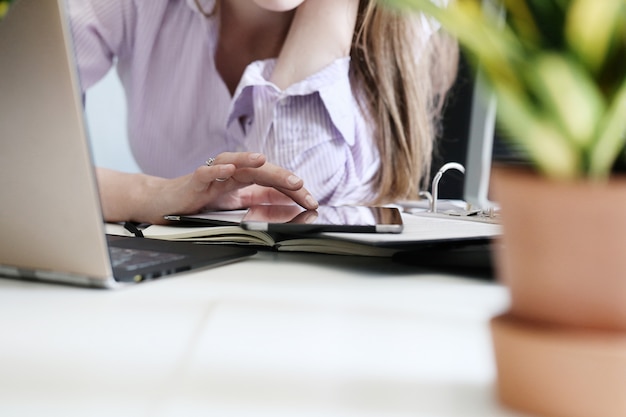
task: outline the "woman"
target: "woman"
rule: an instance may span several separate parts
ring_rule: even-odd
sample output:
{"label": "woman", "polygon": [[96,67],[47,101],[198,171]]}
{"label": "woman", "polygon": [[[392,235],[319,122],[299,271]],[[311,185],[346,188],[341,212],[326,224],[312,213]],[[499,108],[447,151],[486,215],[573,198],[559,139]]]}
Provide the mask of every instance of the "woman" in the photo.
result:
{"label": "woman", "polygon": [[[115,64],[128,100],[129,138],[135,159],[145,174],[127,174],[99,169],[106,219],[158,222],[165,213],[197,211],[202,208],[240,208],[252,202],[280,199],[275,189],[245,186],[253,182],[277,188],[309,209],[319,202],[332,205],[387,202],[415,196],[428,171],[439,110],[454,69],[448,58],[453,48],[440,48],[440,37],[425,19],[397,15],[367,0],[68,0],[82,87],[87,90]],[[211,167],[203,166],[205,159],[216,156]],[[254,166],[245,151],[258,155]],[[291,172],[296,172],[307,184],[307,190]],[[269,170],[257,181],[258,170]]]}

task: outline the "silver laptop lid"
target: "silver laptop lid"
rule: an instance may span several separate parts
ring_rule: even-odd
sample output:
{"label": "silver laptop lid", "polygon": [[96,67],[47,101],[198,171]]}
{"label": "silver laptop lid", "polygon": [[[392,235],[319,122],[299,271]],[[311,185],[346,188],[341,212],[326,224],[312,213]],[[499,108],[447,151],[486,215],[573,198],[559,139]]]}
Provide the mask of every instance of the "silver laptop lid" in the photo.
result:
{"label": "silver laptop lid", "polygon": [[69,281],[86,277],[97,281],[112,280],[112,275],[94,172],[88,143],[70,36],[63,0],[17,0],[0,26],[0,273],[30,272],[42,278]]}

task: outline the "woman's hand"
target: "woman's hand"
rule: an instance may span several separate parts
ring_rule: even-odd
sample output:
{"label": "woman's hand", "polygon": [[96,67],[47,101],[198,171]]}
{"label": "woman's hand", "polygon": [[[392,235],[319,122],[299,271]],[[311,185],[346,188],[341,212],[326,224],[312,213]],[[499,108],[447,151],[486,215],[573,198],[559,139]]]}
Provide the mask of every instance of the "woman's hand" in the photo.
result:
{"label": "woman's hand", "polygon": [[173,179],[167,179],[140,174],[130,174],[104,169],[98,169],[98,178],[105,221],[117,222],[129,220],[156,224],[165,222],[163,216],[169,214],[191,214],[206,209],[239,209],[262,203],[287,204],[295,202],[307,209],[315,209],[319,204],[303,186],[303,181],[288,170],[266,162],[264,155],[256,153],[245,153],[222,153],[215,158],[210,166],[201,166],[191,174]]}

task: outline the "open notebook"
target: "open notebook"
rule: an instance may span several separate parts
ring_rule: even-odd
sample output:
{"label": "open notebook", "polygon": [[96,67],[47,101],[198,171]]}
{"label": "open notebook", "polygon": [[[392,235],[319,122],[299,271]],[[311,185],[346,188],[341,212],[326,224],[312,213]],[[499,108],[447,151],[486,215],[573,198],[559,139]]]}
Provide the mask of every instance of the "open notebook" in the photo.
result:
{"label": "open notebook", "polygon": [[0,275],[5,276],[110,288],[197,268],[217,265],[252,255],[255,251],[245,247],[205,246],[185,243],[106,236],[85,125],[74,60],[72,44],[63,0],[17,0],[0,25]]}

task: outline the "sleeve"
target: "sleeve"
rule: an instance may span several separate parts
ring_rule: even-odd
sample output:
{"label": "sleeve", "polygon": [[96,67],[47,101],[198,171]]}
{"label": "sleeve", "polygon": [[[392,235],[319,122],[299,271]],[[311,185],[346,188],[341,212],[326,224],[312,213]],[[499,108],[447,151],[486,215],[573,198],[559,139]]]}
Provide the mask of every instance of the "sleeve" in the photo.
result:
{"label": "sleeve", "polygon": [[241,128],[244,133],[240,148],[260,151],[267,155],[269,161],[293,171],[305,180],[305,185],[322,204],[357,204],[372,198],[372,183],[378,164],[378,152],[353,94],[349,77],[349,57],[337,60],[322,70],[282,91],[268,81],[276,60],[261,61],[251,64],[246,70],[235,94],[228,122],[230,128]]}
{"label": "sleeve", "polygon": [[100,80],[111,68],[117,56],[130,49],[132,31],[130,29],[135,18],[135,9],[133,0],[66,0],[68,14],[70,21],[78,71],[83,92]]}

